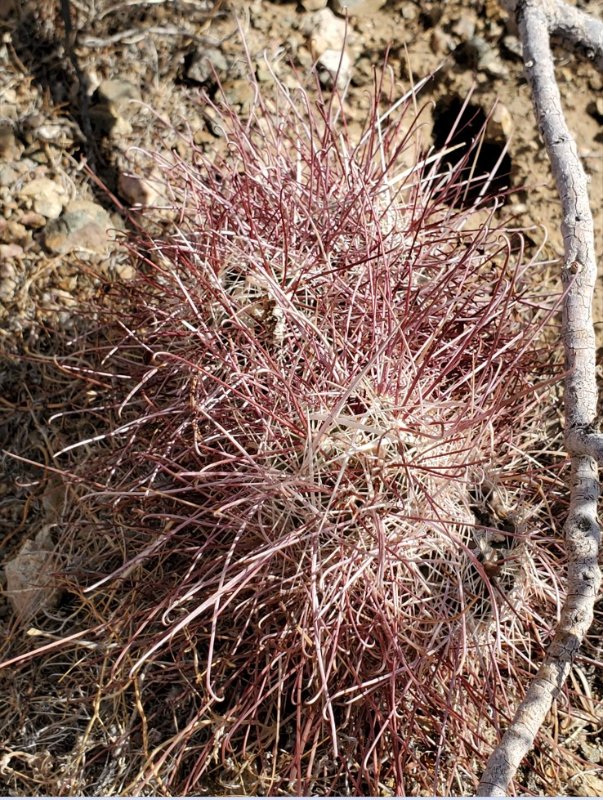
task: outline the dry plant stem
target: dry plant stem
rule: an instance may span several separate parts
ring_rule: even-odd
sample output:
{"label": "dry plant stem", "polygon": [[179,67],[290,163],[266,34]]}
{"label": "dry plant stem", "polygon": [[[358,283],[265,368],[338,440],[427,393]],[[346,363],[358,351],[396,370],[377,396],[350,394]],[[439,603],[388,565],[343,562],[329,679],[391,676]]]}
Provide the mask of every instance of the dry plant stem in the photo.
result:
{"label": "dry plant stem", "polygon": [[594,433],[586,431],[573,431],[569,433],[566,444],[570,453],[581,453],[586,454],[597,461],[601,465],[603,465],[603,435],[599,433]]}
{"label": "dry plant stem", "polygon": [[[596,69],[603,73],[603,22],[595,18],[581,10],[560,0],[542,0],[542,9],[546,17],[546,26],[551,36],[556,38],[568,49],[592,62]],[[515,14],[522,4],[516,0],[501,0],[502,6],[511,14]]]}
{"label": "dry plant stem", "polygon": [[553,4],[555,8],[551,18],[550,28],[551,35],[559,39],[567,50],[568,49],[592,62],[596,69],[603,73],[603,22],[573,6],[558,1]]}
{"label": "dry plant stem", "polygon": [[562,321],[567,373],[565,388],[565,432],[566,446],[572,455],[570,507],[565,533],[568,556],[568,592],[556,633],[546,658],[502,740],[491,756],[478,788],[478,794],[485,796],[503,796],[521,761],[530,748],[553,700],[559,692],[570,671],[573,659],[593,620],[593,608],[600,586],[600,571],[597,563],[600,533],[597,517],[597,503],[599,492],[597,463],[579,445],[582,437],[578,434],[592,431],[595,422],[597,401],[595,343],[591,309],[596,275],[593,223],[587,189],[587,179],[577,154],[577,148],[564,120],[547,31],[547,10],[552,4],[541,0],[525,0],[517,4],[516,11],[524,55],[527,76],[531,86],[536,114],[545,143],[562,203],[565,256],[562,276],[565,292]]}
{"label": "dry plant stem", "polygon": [[61,0],[61,12],[65,29],[65,46],[66,52],[74,70],[78,83],[82,128],[86,141],[88,153],[88,163],[93,171],[95,168],[96,146],[90,118],[88,98],[85,88],[85,82],[74,47],[75,35],[71,10],[71,4],[70,0]]}

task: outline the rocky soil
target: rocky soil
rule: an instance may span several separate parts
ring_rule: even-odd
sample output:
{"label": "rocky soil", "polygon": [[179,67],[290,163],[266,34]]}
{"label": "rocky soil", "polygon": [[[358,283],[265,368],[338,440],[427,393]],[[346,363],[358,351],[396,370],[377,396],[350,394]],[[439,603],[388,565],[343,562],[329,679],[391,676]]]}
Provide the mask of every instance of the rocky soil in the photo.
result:
{"label": "rocky soil", "polygon": [[[386,108],[426,76],[432,76],[417,96],[423,109],[425,149],[445,142],[453,117],[467,97],[475,112],[491,115],[487,136],[496,158],[507,157],[512,190],[505,205],[529,231],[530,244],[554,263],[562,254],[559,208],[548,162],[534,121],[516,31],[494,0],[437,2],[402,0],[304,0],[293,2],[198,0],[70,0],[0,0],[0,382],[1,446],[34,462],[45,462],[74,435],[68,426],[52,431],[47,420],[63,408],[74,389],[68,379],[49,371],[59,334],[75,336],[86,322],[81,316],[87,300],[100,297],[115,280],[127,280],[133,269],[120,242],[121,231],[152,216],[156,225],[169,225],[169,215],[144,211],[170,202],[164,175],[173,151],[186,158],[193,145],[217,153],[224,144],[207,97],[223,96],[245,116],[255,101],[250,69],[268,96],[275,77],[290,88],[307,79],[313,66],[324,91],[339,87],[349,127],[360,131],[370,107],[370,93],[379,81]],[[39,570],[50,548],[46,534],[69,498],[62,489],[27,465],[6,458],[0,482],[0,561],[9,564],[29,537],[29,570]],[[603,76],[559,52],[557,72],[568,120],[591,180],[592,206],[596,217],[598,253],[603,254]],[[18,690],[32,702],[12,696],[13,720],[0,719],[5,744],[0,749],[0,788],[6,793],[49,794],[87,789],[56,782],[57,770],[45,761],[46,751],[32,746],[25,754],[21,730],[40,716],[39,726],[52,724],[51,713],[36,699],[35,673]],[[575,761],[551,775],[550,792],[601,795],[601,738],[574,729]],[[6,636],[18,635],[14,585],[10,569],[5,570],[0,620]],[[584,684],[588,713],[603,722],[600,686]],[[596,313],[599,343],[603,347],[603,291],[598,291]],[[602,0],[584,0],[577,5],[603,17]],[[132,205],[139,210],[133,217],[124,212]]]}

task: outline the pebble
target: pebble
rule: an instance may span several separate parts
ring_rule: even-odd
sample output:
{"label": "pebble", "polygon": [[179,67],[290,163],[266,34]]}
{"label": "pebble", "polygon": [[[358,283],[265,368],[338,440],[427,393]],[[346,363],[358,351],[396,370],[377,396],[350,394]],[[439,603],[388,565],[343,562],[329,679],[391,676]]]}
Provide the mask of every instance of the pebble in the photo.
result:
{"label": "pebble", "polygon": [[161,193],[159,189],[158,177],[145,177],[125,172],[119,174],[118,181],[118,189],[121,196],[132,206],[141,206],[146,207],[160,204],[162,197]]}
{"label": "pebble", "polygon": [[[8,244],[0,244],[0,259],[10,259],[22,257],[24,254],[24,249],[19,245],[15,243],[10,243]],[[4,275],[2,280],[5,280]]]}
{"label": "pebble", "polygon": [[113,138],[127,136],[133,131],[130,121],[139,108],[140,92],[134,84],[127,80],[115,79],[103,80],[94,92],[90,112],[90,117],[94,127],[99,134],[111,136]]}
{"label": "pebble", "polygon": [[216,76],[220,79],[224,79],[228,72],[228,63],[222,51],[216,47],[198,47],[194,52],[185,73],[187,79],[200,84],[215,84]]}
{"label": "pebble", "polygon": [[523,59],[523,47],[518,37],[513,35],[505,35],[502,40],[503,48],[508,54],[522,61]]}
{"label": "pebble", "polygon": [[9,118],[0,119],[0,157],[6,160],[17,160],[22,149],[16,138],[14,125]]}
{"label": "pebble", "polygon": [[385,4],[386,0],[334,0],[333,6],[336,13],[343,15],[349,14],[356,16],[365,16],[373,14]]}
{"label": "pebble", "polygon": [[351,77],[352,67],[351,60],[346,50],[336,50],[328,49],[323,52],[318,59],[317,64],[318,77],[323,88],[332,88],[336,85],[339,90],[345,89],[349,82]]}
{"label": "pebble", "polygon": [[458,63],[466,66],[471,69],[483,72],[494,78],[499,78],[507,75],[507,69],[502,63],[494,49],[489,45],[483,37],[479,36],[474,36],[460,44],[455,50],[455,58]]}
{"label": "pebble", "polygon": [[356,86],[362,86],[372,81],[374,73],[373,65],[369,57],[363,56],[355,63],[352,83]]}
{"label": "pebble", "polygon": [[68,120],[61,118],[46,123],[37,128],[36,133],[36,138],[40,141],[51,143],[55,143],[60,146],[67,147],[77,139],[81,141],[82,137],[75,125]]}
{"label": "pebble", "polygon": [[587,109],[593,118],[599,122],[599,124],[603,124],[603,98],[599,97],[589,105]]}
{"label": "pebble", "polygon": [[11,219],[6,224],[0,231],[0,239],[6,243],[18,243],[25,242],[28,238],[28,229],[21,223]]}
{"label": "pebble", "polygon": [[22,187],[19,193],[20,197],[25,198],[30,198],[35,212],[42,215],[48,219],[55,219],[59,217],[67,200],[67,196],[65,190],[62,185],[46,177],[39,177],[29,182]]}
{"label": "pebble", "polygon": [[30,229],[38,229],[43,227],[46,223],[46,218],[42,215],[34,211],[27,211],[20,216],[19,219],[22,225]]}
{"label": "pebble", "polygon": [[512,134],[514,127],[513,119],[511,114],[507,107],[499,101],[494,108],[487,122],[486,129],[486,136],[489,140],[493,140],[502,143],[506,143]]}
{"label": "pebble", "polygon": [[478,70],[483,72],[490,77],[495,79],[507,77],[509,73],[507,67],[502,62],[498,54],[494,49],[489,47],[488,50],[482,58],[480,58],[477,66]]}
{"label": "pebble", "polygon": [[107,252],[110,242],[107,231],[112,226],[110,218],[106,210],[94,202],[83,200],[77,200],[69,202],[60,217],[56,220],[47,224],[44,230],[44,245],[52,254],[65,254],[77,251],[99,254],[103,254]]}
{"label": "pebble", "polygon": [[435,55],[448,54],[453,48],[451,37],[439,28],[433,28],[430,38],[430,48]]}
{"label": "pebble", "polygon": [[[416,20],[419,15],[419,10],[413,3],[402,3],[401,12],[403,18],[408,21],[412,21]],[[380,4],[383,5],[383,3]]]}
{"label": "pebble", "polygon": [[[5,256],[0,248],[0,254],[2,257],[0,264],[0,301],[7,303],[13,298],[17,285],[17,273],[14,263],[8,259],[16,257],[7,253]],[[11,248],[11,245],[0,245],[1,248]],[[18,247],[17,245],[12,247]]]}
{"label": "pebble", "polygon": [[130,119],[134,116],[138,109],[138,104],[141,98],[139,90],[134,84],[127,80],[119,79],[108,79],[102,81],[95,91],[93,98],[96,104],[106,106],[116,117],[120,117],[124,119]]}
{"label": "pebble", "polygon": [[304,31],[309,38],[313,58],[317,58],[327,50],[342,50],[346,41],[346,32],[347,26],[345,20],[337,17],[329,8],[324,8],[308,16],[304,24]]}
{"label": "pebble", "polygon": [[222,90],[222,94],[229,105],[237,107],[241,115],[246,116],[249,114],[255,99],[255,93],[253,85],[249,80],[237,79],[223,83]]}
{"label": "pebble", "polygon": [[305,11],[311,12],[326,8],[328,0],[301,0],[301,3]]}
{"label": "pebble", "polygon": [[9,187],[14,185],[18,178],[19,172],[15,169],[13,165],[9,164],[4,164],[0,169],[0,186],[5,187]]}
{"label": "pebble", "polygon": [[276,75],[277,78],[279,74],[279,65],[278,61],[268,62],[267,57],[259,60],[256,65],[255,72],[257,80],[261,83],[271,83]]}
{"label": "pebble", "polygon": [[475,35],[476,19],[469,15],[464,15],[456,22],[451,31],[463,41],[468,41]]}
{"label": "pebble", "polygon": [[37,130],[47,122],[46,118],[40,113],[35,112],[26,115],[21,119],[20,124],[21,135],[27,144],[30,145],[36,141],[37,137]]}

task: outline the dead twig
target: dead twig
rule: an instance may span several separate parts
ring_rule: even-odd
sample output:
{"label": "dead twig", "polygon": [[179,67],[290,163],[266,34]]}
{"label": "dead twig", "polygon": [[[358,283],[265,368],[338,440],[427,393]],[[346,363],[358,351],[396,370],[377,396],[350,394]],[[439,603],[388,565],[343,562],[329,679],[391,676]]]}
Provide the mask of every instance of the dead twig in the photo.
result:
{"label": "dead twig", "polygon": [[[567,373],[565,385],[565,444],[571,455],[570,504],[565,535],[569,563],[567,596],[556,633],[547,655],[500,743],[491,755],[478,788],[478,794],[485,796],[503,796],[521,761],[531,747],[554,698],[558,695],[570,671],[572,663],[593,619],[593,607],[599,591],[601,578],[598,563],[600,530],[597,519],[597,504],[599,493],[598,468],[593,456],[600,458],[601,443],[595,432],[597,401],[595,342],[592,314],[592,302],[597,271],[594,242],[594,228],[587,190],[587,177],[578,156],[576,144],[565,122],[550,47],[549,35],[559,29],[559,17],[568,7],[556,0],[521,0],[513,5],[524,50],[526,73],[531,86],[535,111],[552,167],[563,209],[562,229],[565,253],[562,275],[565,290],[562,321]],[[588,27],[582,14],[583,29]],[[568,14],[566,24],[574,18]]]}
{"label": "dead twig", "polygon": [[217,41],[205,36],[200,36],[183,28],[167,25],[169,26],[150,26],[146,28],[131,28],[124,31],[120,31],[112,36],[102,37],[85,36],[78,39],[78,46],[91,48],[98,47],[104,47],[113,44],[124,42],[128,44],[133,44],[143,40],[146,36],[169,36],[182,37],[199,44],[215,44]]}
{"label": "dead twig", "polygon": [[89,103],[85,81],[74,47],[76,32],[73,25],[70,0],[61,0],[61,14],[65,30],[65,50],[74,70],[78,83],[82,129],[87,143],[88,157],[88,162],[91,168],[95,171],[95,159],[97,152],[89,111]]}
{"label": "dead twig", "polygon": [[[541,5],[546,18],[546,30],[568,50],[592,62],[596,69],[603,73],[603,22],[593,17],[589,14],[560,0],[542,0]],[[502,6],[510,13],[516,15],[523,4],[523,0],[501,0]]]}

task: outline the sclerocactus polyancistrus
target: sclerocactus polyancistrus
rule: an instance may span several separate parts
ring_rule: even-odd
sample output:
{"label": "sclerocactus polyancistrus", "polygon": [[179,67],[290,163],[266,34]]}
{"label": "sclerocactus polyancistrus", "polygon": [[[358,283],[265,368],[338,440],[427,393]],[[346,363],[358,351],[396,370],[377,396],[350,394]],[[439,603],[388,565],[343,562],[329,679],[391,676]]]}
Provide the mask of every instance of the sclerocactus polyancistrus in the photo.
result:
{"label": "sclerocactus polyancistrus", "polygon": [[[162,162],[175,222],[159,237],[141,232],[129,243],[140,270],[127,289],[128,303],[102,361],[120,377],[119,419],[101,444],[81,461],[80,471],[99,483],[80,501],[104,535],[116,541],[110,577],[105,564],[91,564],[96,576],[87,582],[88,602],[103,610],[115,644],[110,662],[111,686],[136,684],[140,757],[130,791],[166,787],[181,795],[216,787],[250,794],[399,794],[471,792],[501,719],[509,713],[533,656],[532,628],[548,636],[543,608],[555,614],[558,588],[540,565],[538,509],[526,520],[520,509],[539,484],[536,426],[542,397],[555,372],[541,333],[554,303],[540,290],[545,264],[525,258],[519,234],[496,222],[495,203],[472,190],[473,206],[462,208],[472,147],[456,168],[444,167],[438,157],[417,155],[411,98],[384,122],[374,113],[355,145],[339,111],[284,89],[270,106],[259,95],[248,121],[222,108],[223,156]],[[493,512],[497,480],[510,497],[506,514]]]}

